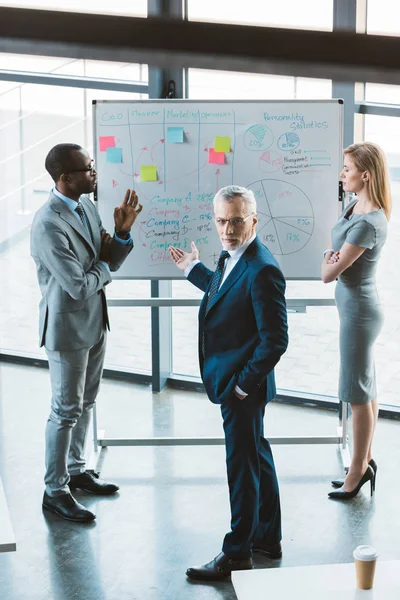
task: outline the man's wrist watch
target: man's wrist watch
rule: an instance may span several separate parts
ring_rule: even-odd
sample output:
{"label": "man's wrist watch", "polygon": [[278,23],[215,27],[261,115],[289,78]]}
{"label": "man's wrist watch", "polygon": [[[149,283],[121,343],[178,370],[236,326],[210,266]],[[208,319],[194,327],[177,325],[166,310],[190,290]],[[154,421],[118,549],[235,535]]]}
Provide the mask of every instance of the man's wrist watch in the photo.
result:
{"label": "man's wrist watch", "polygon": [[116,236],[122,239],[128,239],[128,238],[130,235],[130,229],[126,231],[122,230],[117,230],[116,227],[114,232]]}

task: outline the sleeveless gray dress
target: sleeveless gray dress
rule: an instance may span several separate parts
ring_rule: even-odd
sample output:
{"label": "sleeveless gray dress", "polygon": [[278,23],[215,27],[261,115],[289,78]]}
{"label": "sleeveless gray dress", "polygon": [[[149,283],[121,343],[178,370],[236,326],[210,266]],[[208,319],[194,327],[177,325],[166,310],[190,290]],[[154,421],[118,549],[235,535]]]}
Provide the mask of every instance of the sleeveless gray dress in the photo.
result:
{"label": "sleeveless gray dress", "polygon": [[383,314],[375,282],[375,274],[379,257],[387,236],[387,218],[382,209],[365,214],[355,214],[351,213],[357,200],[353,200],[347,207],[332,230],[332,246],[337,252],[347,242],[366,249],[362,255],[347,269],[339,276],[335,291],[335,298],[340,320],[340,357],[339,400],[353,404],[368,403],[377,396],[373,345],[382,327],[383,321]]}

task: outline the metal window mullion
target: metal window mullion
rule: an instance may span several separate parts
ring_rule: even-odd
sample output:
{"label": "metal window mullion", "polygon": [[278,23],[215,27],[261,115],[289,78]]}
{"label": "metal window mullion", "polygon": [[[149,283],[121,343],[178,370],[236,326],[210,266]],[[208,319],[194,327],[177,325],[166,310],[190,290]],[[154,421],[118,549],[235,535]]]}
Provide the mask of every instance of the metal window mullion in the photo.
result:
{"label": "metal window mullion", "polygon": [[23,83],[67,87],[116,91],[143,94],[148,93],[149,85],[140,82],[130,83],[132,82],[116,79],[105,79],[89,77],[72,76],[20,71],[15,71],[0,69],[0,81],[6,81],[18,83]]}
{"label": "metal window mullion", "polygon": [[[355,117],[354,113],[355,101],[355,82],[332,80],[332,98],[342,98],[344,101],[344,131],[343,136],[344,147],[348,146],[354,142],[354,129]],[[333,31],[344,30],[355,32],[357,27],[357,0],[346,0],[346,3],[341,0],[334,0],[333,9]]]}

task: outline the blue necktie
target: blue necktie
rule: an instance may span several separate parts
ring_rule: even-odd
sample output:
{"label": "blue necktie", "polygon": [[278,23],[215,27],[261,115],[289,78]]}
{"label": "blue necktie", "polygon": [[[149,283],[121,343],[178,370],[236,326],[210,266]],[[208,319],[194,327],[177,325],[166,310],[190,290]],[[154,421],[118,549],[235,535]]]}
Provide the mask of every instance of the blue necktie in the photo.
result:
{"label": "blue necktie", "polygon": [[212,277],[206,307],[206,314],[218,292],[222,278],[223,273],[225,264],[225,260],[230,256],[229,251],[223,250],[220,255],[217,265],[216,269]]}
{"label": "blue necktie", "polygon": [[76,208],[75,209],[75,213],[76,211],[79,216],[81,221],[86,231],[89,233],[92,243],[94,243],[94,241],[92,231],[82,204],[79,201]]}

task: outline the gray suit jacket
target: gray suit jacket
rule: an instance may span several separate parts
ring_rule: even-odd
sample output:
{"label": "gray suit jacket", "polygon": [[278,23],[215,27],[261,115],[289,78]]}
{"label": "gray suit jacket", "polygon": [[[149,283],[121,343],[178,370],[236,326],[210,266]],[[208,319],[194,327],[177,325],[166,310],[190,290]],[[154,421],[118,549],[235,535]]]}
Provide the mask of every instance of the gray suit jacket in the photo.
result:
{"label": "gray suit jacket", "polygon": [[[31,254],[36,264],[37,274],[42,295],[40,304],[39,331],[40,346],[44,346],[49,350],[74,350],[91,347],[98,342],[104,329],[108,324],[106,301],[103,289],[112,279],[105,265],[99,262],[102,224],[96,208],[89,198],[82,196],[80,199],[90,223],[94,239],[93,244],[87,231],[63,200],[51,193],[48,202],[39,209],[35,215],[31,231]],[[125,245],[113,240],[110,270],[116,272],[132,249],[133,244]]]}

